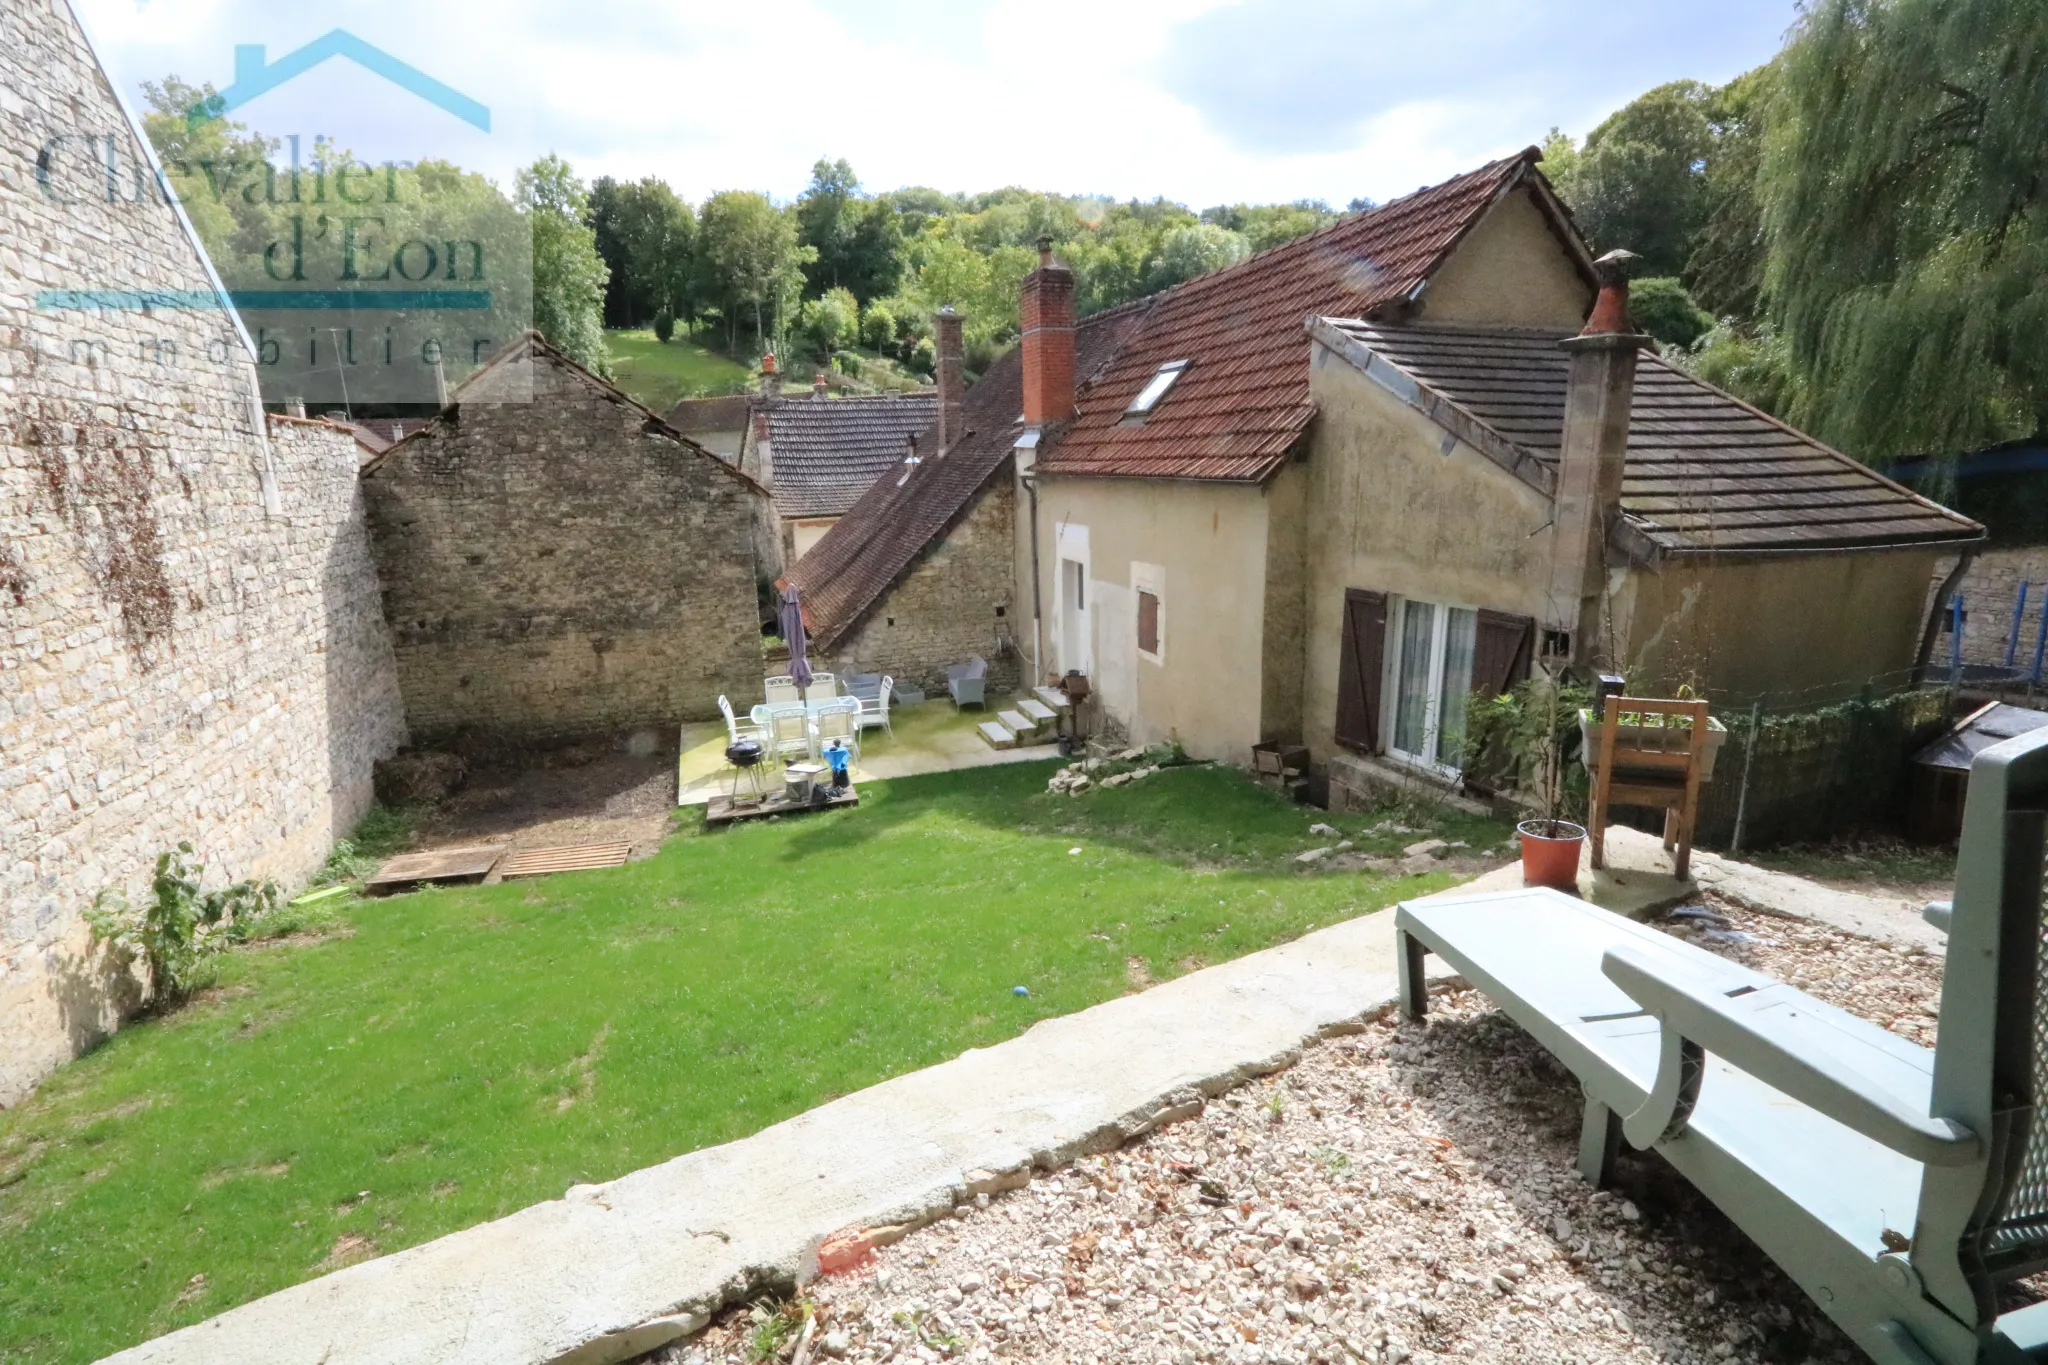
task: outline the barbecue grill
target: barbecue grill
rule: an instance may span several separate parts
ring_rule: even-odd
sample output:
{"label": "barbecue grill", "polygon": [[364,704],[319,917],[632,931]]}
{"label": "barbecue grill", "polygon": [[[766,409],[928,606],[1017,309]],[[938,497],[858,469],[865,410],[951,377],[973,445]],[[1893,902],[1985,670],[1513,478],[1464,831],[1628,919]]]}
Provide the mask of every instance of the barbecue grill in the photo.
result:
{"label": "barbecue grill", "polygon": [[734,806],[755,805],[763,801],[767,795],[763,770],[763,761],[766,756],[764,746],[754,739],[740,739],[726,747],[725,756],[732,769],[730,800]]}

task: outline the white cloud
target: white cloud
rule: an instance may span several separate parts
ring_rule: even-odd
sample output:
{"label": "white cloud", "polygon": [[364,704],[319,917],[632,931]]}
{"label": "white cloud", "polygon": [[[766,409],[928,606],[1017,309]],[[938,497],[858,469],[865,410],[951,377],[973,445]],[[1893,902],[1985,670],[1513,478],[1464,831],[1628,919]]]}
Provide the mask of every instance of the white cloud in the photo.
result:
{"label": "white cloud", "polygon": [[[1007,0],[923,7],[929,27],[869,17],[858,4],[795,0],[773,6],[617,0],[566,7],[557,0],[445,0],[430,6],[386,0],[280,5],[271,0],[79,0],[114,78],[130,91],[173,70],[188,81],[228,84],[236,43],[266,43],[272,60],[332,27],[345,27],[504,112],[492,154],[462,142],[465,158],[498,176],[538,151],[559,150],[586,175],[662,176],[689,198],[735,186],[794,196],[817,156],[846,156],[872,189],[915,183],[974,190],[1009,184],[1128,197],[1166,196],[1199,205],[1223,201],[1394,196],[1524,145],[1571,113],[1490,97],[1482,81],[1397,105],[1362,123],[1348,146],[1305,152],[1251,151],[1223,136],[1201,112],[1168,91],[1159,67],[1176,30],[1236,0]],[[360,150],[404,118],[431,129],[401,94],[350,68],[321,73],[322,117],[360,119],[365,132],[326,129]],[[350,81],[370,87],[353,105],[334,94]],[[1314,42],[1307,34],[1274,34],[1274,42]]]}

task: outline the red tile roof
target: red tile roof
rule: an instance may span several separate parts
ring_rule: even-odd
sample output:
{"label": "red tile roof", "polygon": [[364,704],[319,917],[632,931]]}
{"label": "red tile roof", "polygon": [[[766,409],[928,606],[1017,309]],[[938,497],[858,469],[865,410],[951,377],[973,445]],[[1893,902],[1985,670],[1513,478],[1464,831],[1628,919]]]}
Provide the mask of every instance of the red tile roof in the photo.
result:
{"label": "red tile roof", "polygon": [[[831,650],[967,511],[995,474],[1005,467],[1022,429],[1015,424],[1022,405],[1021,359],[1014,346],[964,395],[962,436],[942,455],[930,449],[935,434],[928,429],[919,440],[920,460],[906,480],[897,472],[884,472],[852,507],[785,575],[802,589],[810,632],[818,650]],[[1103,364],[1152,303],[1142,300],[1083,318],[1076,327],[1076,374],[1084,378]]]}
{"label": "red tile roof", "polygon": [[[1533,176],[1534,148],[1420,191],[1162,293],[1107,366],[1077,394],[1077,413],[1038,460],[1044,474],[1152,477],[1257,482],[1275,472],[1312,417],[1302,325],[1310,313],[1362,317],[1411,298],[1494,202]],[[1173,360],[1190,363],[1168,395],[1142,424],[1122,422],[1126,406],[1161,366]]]}

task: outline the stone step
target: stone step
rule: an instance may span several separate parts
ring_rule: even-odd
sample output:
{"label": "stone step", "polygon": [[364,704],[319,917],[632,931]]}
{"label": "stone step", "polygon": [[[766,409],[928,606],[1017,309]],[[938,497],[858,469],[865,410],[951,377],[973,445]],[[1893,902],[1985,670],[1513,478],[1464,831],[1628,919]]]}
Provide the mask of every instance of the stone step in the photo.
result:
{"label": "stone step", "polygon": [[1037,726],[1018,710],[1006,709],[998,712],[997,720],[1014,733],[1019,743],[1030,744],[1036,736]]}
{"label": "stone step", "polygon": [[1068,710],[1071,706],[1071,702],[1064,692],[1050,686],[1038,686],[1033,689],[1033,697],[1042,705],[1056,712]]}
{"label": "stone step", "polygon": [[1005,749],[1016,747],[1018,741],[1015,733],[996,721],[983,721],[977,728],[977,732],[992,748]]}
{"label": "stone step", "polygon": [[1057,713],[1051,708],[1032,698],[1023,698],[1018,703],[1016,709],[1037,726],[1045,726],[1057,722]]}

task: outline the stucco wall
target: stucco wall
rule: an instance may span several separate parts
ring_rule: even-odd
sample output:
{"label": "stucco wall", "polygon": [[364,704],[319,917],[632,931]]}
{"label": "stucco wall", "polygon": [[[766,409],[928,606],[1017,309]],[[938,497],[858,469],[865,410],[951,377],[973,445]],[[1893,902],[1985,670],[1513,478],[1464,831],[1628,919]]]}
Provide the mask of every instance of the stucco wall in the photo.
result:
{"label": "stucco wall", "polygon": [[[246,354],[219,310],[70,309],[37,297],[45,291],[210,291],[200,258],[161,199],[135,193],[140,151],[79,33],[61,6],[0,0],[0,89],[0,136],[12,153],[0,165],[0,1105],[19,1099],[42,1076],[117,1024],[134,991],[88,954],[80,911],[108,887],[142,899],[157,854],[190,839],[214,883],[252,875],[293,883],[312,871],[370,801],[370,765],[402,739],[394,676],[365,539],[352,435],[321,423],[267,422],[271,495]],[[91,137],[96,156],[112,138],[120,173],[113,203],[94,163],[75,181],[62,155]],[[65,135],[47,194],[34,177],[36,150]]]}
{"label": "stucco wall", "polygon": [[1319,411],[1307,462],[1303,739],[1319,762],[1333,751],[1344,597],[1347,588],[1375,590],[1449,604],[1544,617],[1552,543],[1550,500],[1469,447],[1458,443],[1445,452],[1445,433],[1341,359],[1317,345],[1311,352],[1311,391]]}
{"label": "stucco wall", "polygon": [[1905,685],[1917,647],[1927,587],[1937,556],[1930,550],[1785,556],[1745,561],[1707,558],[1669,561],[1661,571],[1632,573],[1616,616],[1629,622],[1624,654],[1632,686],[1665,692],[1687,682],[1722,706],[1738,708],[1758,699],[1778,710],[1824,705],[1855,695],[1867,682],[1882,693]]}
{"label": "stucco wall", "polygon": [[[1177,481],[1047,478],[1041,480],[1039,517],[1049,666],[1068,667],[1062,656],[1061,527],[1086,528],[1093,683],[1102,704],[1136,744],[1176,737],[1197,757],[1248,763],[1250,747],[1261,738],[1266,660],[1267,494],[1259,488]],[[1159,663],[1138,654],[1134,562],[1160,571],[1163,650]],[[1068,530],[1070,551],[1078,539]]]}
{"label": "stucco wall", "polygon": [[1426,287],[1421,300],[1422,322],[1475,322],[1495,325],[1577,330],[1589,310],[1593,294],[1526,188],[1504,198],[1476,225]]}
{"label": "stucco wall", "polygon": [[1266,544],[1262,629],[1261,740],[1298,743],[1302,735],[1307,598],[1307,501],[1312,475],[1305,460],[1295,460],[1283,468],[1267,485]]}
{"label": "stucco wall", "polygon": [[532,743],[717,715],[717,695],[755,696],[762,674],[753,536],[759,493],[715,459],[648,429],[646,415],[561,364],[545,359],[532,365],[532,402],[466,401],[389,453],[364,478],[408,721],[418,743]]}
{"label": "stucco wall", "polygon": [[[979,654],[989,662],[989,691],[1012,691],[1019,685],[1029,646],[1029,624],[1013,605],[1017,586],[1013,558],[1016,488],[1010,465],[1005,461],[957,523],[933,544],[896,586],[884,594],[858,626],[829,653],[840,673],[880,672],[938,695],[945,693],[945,668]],[[995,648],[998,638],[1014,643],[1000,653]]]}

